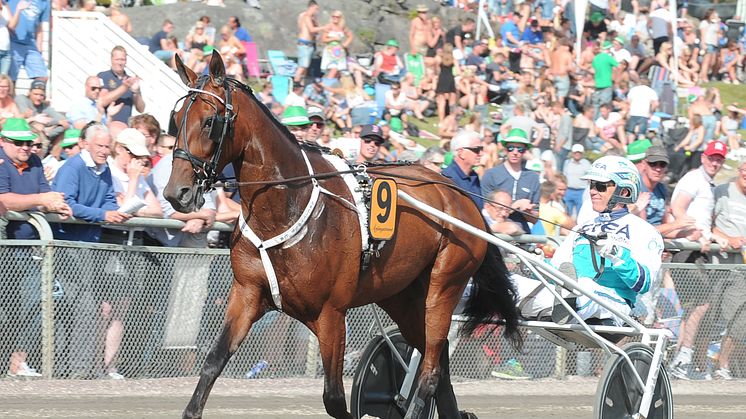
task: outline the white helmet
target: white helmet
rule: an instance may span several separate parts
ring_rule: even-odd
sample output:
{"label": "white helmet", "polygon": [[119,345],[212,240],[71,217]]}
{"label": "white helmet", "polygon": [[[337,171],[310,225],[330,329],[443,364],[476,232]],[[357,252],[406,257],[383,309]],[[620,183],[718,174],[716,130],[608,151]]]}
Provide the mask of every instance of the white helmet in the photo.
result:
{"label": "white helmet", "polygon": [[[633,163],[629,160],[625,158],[616,156],[605,156],[596,160],[587,172],[581,179],[593,181],[606,182],[612,181],[617,186],[608,203],[608,209],[612,208],[617,204],[631,204],[637,201],[641,187],[641,178],[639,172]],[[629,191],[629,196],[622,196],[621,194],[624,189]]]}

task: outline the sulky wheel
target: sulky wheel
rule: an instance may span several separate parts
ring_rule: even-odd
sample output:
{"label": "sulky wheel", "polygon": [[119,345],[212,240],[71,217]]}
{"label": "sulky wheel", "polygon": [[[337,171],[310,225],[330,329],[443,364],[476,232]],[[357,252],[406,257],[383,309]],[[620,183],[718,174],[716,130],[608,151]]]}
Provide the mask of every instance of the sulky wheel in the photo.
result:
{"label": "sulky wheel", "polygon": [[[384,419],[401,419],[405,416],[412,396],[416,388],[417,381],[415,378],[410,394],[406,394],[406,399],[399,394],[406,372],[394,356],[388,344],[382,336],[376,336],[368,344],[359,362],[353,381],[351,397],[351,412],[354,419],[359,419],[366,415]],[[405,340],[397,328],[391,327],[385,330],[395,347],[406,363],[410,360],[414,349]],[[422,411],[422,418],[428,419],[433,417],[436,410],[434,400],[431,400]]]}
{"label": "sulky wheel", "polygon": [[[633,418],[638,411],[643,397],[644,389],[640,387],[632,372],[631,367],[623,357],[614,353],[606,363],[603,375],[598,385],[594,407],[595,417],[601,419],[616,419]],[[670,381],[665,369],[661,365],[647,418],[654,419],[673,419],[673,402]],[[627,344],[623,349],[627,354],[641,378],[645,381],[652,362],[653,352],[648,346],[638,343]]]}

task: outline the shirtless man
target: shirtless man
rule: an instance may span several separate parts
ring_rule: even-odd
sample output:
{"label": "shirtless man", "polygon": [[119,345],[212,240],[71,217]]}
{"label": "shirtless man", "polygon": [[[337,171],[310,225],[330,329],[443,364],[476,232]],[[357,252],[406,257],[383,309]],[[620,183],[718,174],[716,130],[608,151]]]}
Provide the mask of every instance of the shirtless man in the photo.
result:
{"label": "shirtless man", "polygon": [[307,70],[310,65],[311,59],[315,49],[316,43],[316,34],[324,30],[324,26],[319,26],[317,22],[316,17],[319,7],[315,0],[309,0],[307,8],[304,12],[300,13],[297,19],[298,29],[297,49],[298,65],[294,79],[295,82],[301,82],[305,76]]}
{"label": "shirtless man", "polygon": [[430,37],[431,27],[431,23],[427,16],[428,10],[427,6],[422,4],[417,6],[417,15],[411,22],[409,36],[410,50],[412,55],[419,54],[425,56],[428,46],[428,41]]}
{"label": "shirtless man", "polygon": [[556,50],[551,53],[550,66],[550,73],[554,79],[554,84],[557,91],[558,100],[563,101],[568,94],[570,86],[570,81],[569,74],[572,70],[574,61],[571,49],[570,41],[563,39]]}
{"label": "shirtless man", "polygon": [[589,71],[592,70],[592,62],[595,57],[600,51],[600,46],[598,41],[591,41],[590,47],[582,50],[580,57],[580,62],[579,66],[581,70]]}

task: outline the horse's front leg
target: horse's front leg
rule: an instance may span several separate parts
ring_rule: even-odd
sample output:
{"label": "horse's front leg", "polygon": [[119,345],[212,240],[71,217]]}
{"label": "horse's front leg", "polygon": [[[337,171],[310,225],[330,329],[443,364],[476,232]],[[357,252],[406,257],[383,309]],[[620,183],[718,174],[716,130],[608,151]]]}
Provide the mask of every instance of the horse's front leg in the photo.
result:
{"label": "horse's front leg", "polygon": [[352,419],[351,415],[347,410],[342,377],[344,360],[345,344],[345,312],[339,312],[334,309],[327,309],[322,311],[316,323],[316,327],[325,374],[323,399],[326,410],[329,415],[338,419]]}
{"label": "horse's front leg", "polygon": [[208,354],[201,371],[199,382],[188,405],[183,414],[183,418],[201,418],[204,407],[211,390],[217,378],[221,373],[232,355],[239,347],[245,338],[251,326],[259,318],[260,289],[250,289],[235,282],[231,289],[225,315],[223,330]]}

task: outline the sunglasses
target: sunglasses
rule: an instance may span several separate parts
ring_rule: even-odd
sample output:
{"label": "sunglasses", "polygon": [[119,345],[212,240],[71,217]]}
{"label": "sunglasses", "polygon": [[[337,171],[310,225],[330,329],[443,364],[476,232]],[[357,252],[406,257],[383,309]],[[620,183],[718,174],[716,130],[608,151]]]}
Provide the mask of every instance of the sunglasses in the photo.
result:
{"label": "sunglasses", "polygon": [[483,146],[477,146],[473,147],[462,147],[462,149],[465,149],[477,154],[481,153],[483,150]]}
{"label": "sunglasses", "polygon": [[661,168],[666,168],[668,164],[666,162],[660,161],[658,162],[648,162],[648,165],[652,168],[660,169]]}
{"label": "sunglasses", "polygon": [[610,181],[606,182],[590,181],[590,189],[594,189],[599,192],[602,193],[606,192],[608,188],[615,185],[614,182]]}
{"label": "sunglasses", "polygon": [[92,86],[89,88],[93,91],[96,91],[101,90],[101,87],[99,86]]}
{"label": "sunglasses", "polygon": [[326,125],[322,122],[312,122],[310,125],[320,129],[324,127]]}
{"label": "sunglasses", "polygon": [[365,139],[362,139],[365,144],[375,143],[376,145],[380,146],[383,142],[377,139],[363,138]]}
{"label": "sunglasses", "polygon": [[521,154],[526,152],[527,151],[527,147],[523,146],[508,145],[506,148],[508,152],[518,151]]}
{"label": "sunglasses", "polygon": [[32,144],[27,141],[13,140],[8,138],[4,138],[6,142],[14,144],[17,147],[32,147],[36,144]]}

